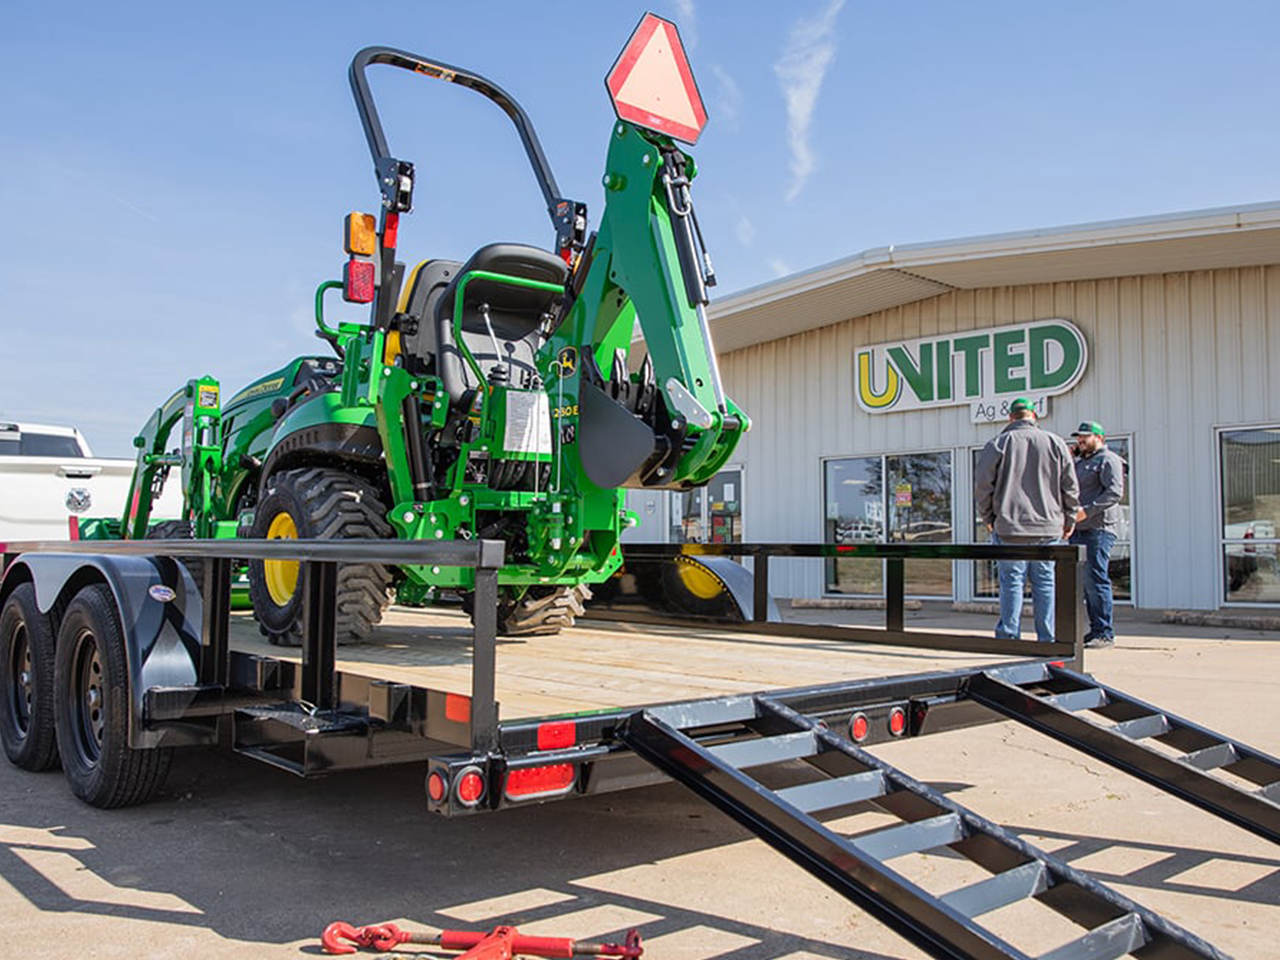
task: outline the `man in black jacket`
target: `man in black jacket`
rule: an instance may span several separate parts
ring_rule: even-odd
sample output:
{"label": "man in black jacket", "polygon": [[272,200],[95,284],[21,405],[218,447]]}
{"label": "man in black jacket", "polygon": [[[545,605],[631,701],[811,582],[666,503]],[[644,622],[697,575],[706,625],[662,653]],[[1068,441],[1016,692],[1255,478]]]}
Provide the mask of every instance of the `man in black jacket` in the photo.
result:
{"label": "man in black jacket", "polygon": [[1075,470],[1080,486],[1080,507],[1076,514],[1076,528],[1070,539],[1071,545],[1085,545],[1087,551],[1084,591],[1090,628],[1085,638],[1085,645],[1092,648],[1113,646],[1114,642],[1113,611],[1113,595],[1109,572],[1110,554],[1116,540],[1121,514],[1120,502],[1124,493],[1124,461],[1106,446],[1104,428],[1098,422],[1082,422],[1074,433],[1076,459]]}

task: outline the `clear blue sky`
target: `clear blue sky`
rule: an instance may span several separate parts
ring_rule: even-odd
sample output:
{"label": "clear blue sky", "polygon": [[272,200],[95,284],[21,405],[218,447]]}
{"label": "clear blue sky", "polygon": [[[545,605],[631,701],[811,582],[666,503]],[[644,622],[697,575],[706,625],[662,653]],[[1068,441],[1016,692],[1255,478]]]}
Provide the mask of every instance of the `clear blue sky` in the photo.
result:
{"label": "clear blue sky", "polygon": [[[600,211],[604,152],[612,115],[601,80],[646,6],[642,3],[408,2],[90,3],[11,4],[0,39],[0,417],[75,424],[103,455],[131,455],[130,438],[156,405],[190,375],[214,374],[230,391],[294,355],[327,349],[310,334],[316,283],[341,274],[341,218],[352,209],[374,210],[378,195],[345,75],[351,56],[365,44],[395,46],[479,71],[515,94],[531,115],[563,191]],[[725,294],[877,246],[1275,200],[1280,196],[1276,66],[1280,59],[1280,4],[1265,1],[939,2],[654,0],[651,10],[679,22],[712,120],[694,152],[701,170],[694,195]],[[371,72],[393,153],[418,164],[416,210],[401,228],[404,258],[465,257],[485,241],[516,240],[550,245],[551,231],[513,130],[497,109],[471,92],[382,67]]]}

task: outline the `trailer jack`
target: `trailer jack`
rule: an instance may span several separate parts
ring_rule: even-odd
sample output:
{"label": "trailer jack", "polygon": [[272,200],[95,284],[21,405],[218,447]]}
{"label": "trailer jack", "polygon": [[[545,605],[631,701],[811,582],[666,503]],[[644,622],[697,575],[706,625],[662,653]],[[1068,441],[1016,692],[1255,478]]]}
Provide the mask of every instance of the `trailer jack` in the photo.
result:
{"label": "trailer jack", "polygon": [[371,947],[385,951],[406,943],[439,945],[442,949],[466,951],[456,960],[509,960],[518,955],[557,958],[588,956],[636,960],[643,955],[640,933],[635,929],[628,930],[623,944],[586,942],[565,938],[538,937],[520,934],[517,928],[509,926],[497,926],[491,932],[443,930],[435,933],[404,931],[393,924],[371,925],[357,928],[340,920],[329,925],[322,935],[322,946],[327,954],[347,954],[356,952],[356,947]]}

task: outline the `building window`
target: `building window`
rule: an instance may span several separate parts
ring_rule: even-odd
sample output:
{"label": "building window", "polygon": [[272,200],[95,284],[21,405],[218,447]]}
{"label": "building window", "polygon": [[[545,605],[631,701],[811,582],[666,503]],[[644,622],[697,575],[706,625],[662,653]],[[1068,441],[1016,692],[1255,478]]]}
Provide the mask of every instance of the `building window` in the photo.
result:
{"label": "building window", "polygon": [[[1109,567],[1114,599],[1118,601],[1133,601],[1132,565],[1133,539],[1132,534],[1132,478],[1131,437],[1108,437],[1106,441],[1108,448],[1119,456],[1125,465],[1125,484],[1115,542],[1111,554]],[[975,561],[975,597],[997,597],[999,592],[995,563],[991,561]],[[985,525],[977,515],[975,509],[973,543],[987,543],[991,536]],[[976,477],[981,447],[971,451],[973,469],[972,475]],[[1030,597],[1030,587],[1026,584],[1023,595]]]}
{"label": "building window", "polygon": [[736,467],[718,472],[706,486],[673,494],[671,510],[671,543],[740,543],[743,539],[742,506],[742,471]]}
{"label": "building window", "polygon": [[1223,570],[1226,602],[1259,603],[1280,603],[1280,569],[1277,562],[1278,545],[1277,531],[1280,526],[1280,426],[1240,430],[1223,431],[1220,435]]}
{"label": "building window", "polygon": [[[953,538],[952,517],[952,454],[948,451],[830,460],[825,463],[825,537],[828,543],[878,542],[919,543],[951,542]],[[826,592],[877,595],[883,592],[882,561],[841,557],[826,563]],[[915,596],[952,596],[952,569],[950,560],[919,560],[905,564],[906,592]]]}

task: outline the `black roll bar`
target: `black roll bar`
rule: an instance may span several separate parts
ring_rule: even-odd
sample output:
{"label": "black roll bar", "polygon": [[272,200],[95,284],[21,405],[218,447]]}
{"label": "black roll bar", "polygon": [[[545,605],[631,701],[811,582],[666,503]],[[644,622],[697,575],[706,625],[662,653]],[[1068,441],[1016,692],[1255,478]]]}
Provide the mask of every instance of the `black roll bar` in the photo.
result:
{"label": "black roll bar", "polygon": [[556,216],[557,206],[564,202],[555,179],[530,120],[519,104],[501,87],[476,73],[418,55],[387,47],[375,46],[362,49],[354,56],[349,73],[350,82],[381,187],[384,172],[392,158],[365,73],[370,64],[387,64],[472,89],[491,100],[513,121],[528,156],[554,224],[559,230],[560,224]]}

